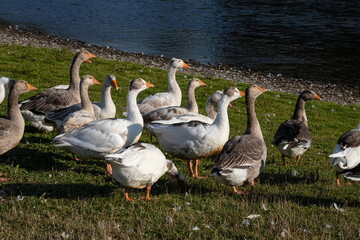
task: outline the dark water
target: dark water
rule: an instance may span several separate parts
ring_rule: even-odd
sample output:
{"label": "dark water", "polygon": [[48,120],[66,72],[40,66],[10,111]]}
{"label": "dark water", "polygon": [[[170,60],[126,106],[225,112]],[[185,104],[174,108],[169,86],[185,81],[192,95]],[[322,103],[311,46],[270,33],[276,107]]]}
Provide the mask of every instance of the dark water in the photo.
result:
{"label": "dark water", "polygon": [[0,0],[0,19],[34,30],[38,30],[57,36],[82,40],[95,45],[110,46],[124,51],[182,58],[215,65],[221,63],[230,64],[261,71],[318,81],[355,84],[359,87],[360,65],[360,0],[339,1],[293,0],[288,1],[270,0],[229,1],[201,0],[194,1],[186,0],[173,1],[159,0],[128,1],[114,0],[105,1],[93,0],[51,0],[47,1],[41,0],[24,1],[16,0]]}

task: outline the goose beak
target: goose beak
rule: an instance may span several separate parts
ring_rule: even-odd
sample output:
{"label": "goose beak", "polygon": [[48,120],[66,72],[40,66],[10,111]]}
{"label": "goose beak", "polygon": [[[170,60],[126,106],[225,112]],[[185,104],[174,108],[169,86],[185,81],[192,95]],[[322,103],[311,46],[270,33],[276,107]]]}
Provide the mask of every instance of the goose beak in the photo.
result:
{"label": "goose beak", "polygon": [[100,82],[96,80],[98,79],[93,78],[93,84],[95,85],[99,85],[100,83]]}
{"label": "goose beak", "polygon": [[200,81],[200,86],[206,86],[206,82],[205,84],[204,82],[200,80],[199,83]]}
{"label": "goose beak", "polygon": [[148,82],[146,82],[146,87],[149,88],[156,86]]}
{"label": "goose beak", "polygon": [[27,82],[27,87],[29,91],[33,90],[37,90],[37,88],[32,85],[28,83]]}
{"label": "goose beak", "polygon": [[183,64],[183,68],[190,68],[190,66],[188,64],[184,63]]}
{"label": "goose beak", "polygon": [[322,100],[318,95],[314,93],[313,95],[314,99],[318,100]]}
{"label": "goose beak", "polygon": [[85,60],[82,62],[93,63],[89,60]]}
{"label": "goose beak", "polygon": [[88,53],[89,58],[94,58],[96,56],[94,55],[89,52]]}
{"label": "goose beak", "polygon": [[115,88],[117,90],[118,90],[118,86],[116,80],[117,79],[112,79],[111,82],[111,86]]}
{"label": "goose beak", "polygon": [[270,90],[268,89],[267,89],[259,87],[259,90],[263,92],[266,92]]}
{"label": "goose beak", "polygon": [[241,91],[239,91],[240,96],[245,96],[245,93]]}

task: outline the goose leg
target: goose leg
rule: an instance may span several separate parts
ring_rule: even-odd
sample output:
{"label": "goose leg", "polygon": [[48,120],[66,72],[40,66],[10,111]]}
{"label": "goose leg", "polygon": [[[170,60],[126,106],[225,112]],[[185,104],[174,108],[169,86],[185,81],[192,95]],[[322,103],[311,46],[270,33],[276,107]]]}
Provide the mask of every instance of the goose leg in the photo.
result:
{"label": "goose leg", "polygon": [[255,182],[256,181],[252,180],[250,182],[251,187],[250,194],[252,195],[254,190]]}
{"label": "goose leg", "polygon": [[5,182],[9,180],[8,178],[1,177],[2,176],[4,175],[1,173],[0,172],[0,182]]}
{"label": "goose leg", "polygon": [[295,165],[296,166],[297,166],[301,158],[301,155],[298,155],[297,158]]}
{"label": "goose leg", "polygon": [[237,186],[233,186],[232,188],[233,188],[234,193],[239,194],[237,195],[246,194],[246,192],[239,190],[238,190]]}
{"label": "goose leg", "polygon": [[336,172],[336,185],[338,186],[342,185],[340,183],[339,175],[341,174],[337,171]]}
{"label": "goose leg", "polygon": [[107,176],[111,176],[112,174],[112,168],[110,164],[106,164],[105,162],[105,168],[104,175]]}
{"label": "goose leg", "polygon": [[126,201],[133,201],[137,199],[131,199],[129,196],[129,188],[125,188],[125,197]]}
{"label": "goose leg", "polygon": [[140,197],[140,199],[150,200],[153,198],[150,197],[150,193],[152,186],[151,185],[147,185],[146,188],[146,193],[145,197]]}
{"label": "goose leg", "polygon": [[281,158],[282,156],[283,166],[287,165],[286,164],[285,157],[282,153]]}
{"label": "goose leg", "polygon": [[193,161],[195,162],[194,166],[194,177],[197,178],[201,179],[205,179],[207,177],[199,176],[198,174],[198,170],[199,160],[197,159]]}
{"label": "goose leg", "polygon": [[195,177],[193,170],[193,165],[192,160],[188,160],[187,162],[187,166],[191,177]]}

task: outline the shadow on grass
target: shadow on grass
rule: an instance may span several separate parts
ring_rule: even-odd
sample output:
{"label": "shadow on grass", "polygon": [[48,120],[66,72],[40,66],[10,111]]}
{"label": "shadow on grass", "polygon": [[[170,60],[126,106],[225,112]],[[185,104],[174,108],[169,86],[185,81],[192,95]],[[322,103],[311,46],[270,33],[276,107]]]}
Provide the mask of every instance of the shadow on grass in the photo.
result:
{"label": "shadow on grass", "polygon": [[41,184],[19,183],[10,183],[2,186],[3,190],[7,196],[11,196],[15,197],[19,195],[22,196],[30,196],[57,199],[67,198],[68,199],[84,199],[98,197],[106,197],[111,195],[115,188],[109,185],[104,186],[89,184]]}
{"label": "shadow on grass", "polygon": [[319,182],[320,181],[320,177],[318,171],[312,172],[300,172],[296,170],[288,170],[284,172],[273,173],[269,172],[262,172],[259,176],[261,183],[271,185],[284,185],[285,183],[294,184],[314,184]]}

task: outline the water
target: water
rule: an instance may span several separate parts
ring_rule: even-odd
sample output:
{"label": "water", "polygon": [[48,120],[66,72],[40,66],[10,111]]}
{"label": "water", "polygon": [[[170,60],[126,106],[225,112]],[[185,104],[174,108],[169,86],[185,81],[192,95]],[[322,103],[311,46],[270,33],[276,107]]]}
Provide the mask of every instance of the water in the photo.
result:
{"label": "water", "polygon": [[50,1],[36,0],[29,1],[11,0],[0,0],[0,19],[8,21],[21,27],[67,38],[74,38],[96,45],[113,47],[124,51],[181,58],[185,60],[190,59],[206,64],[216,65],[220,63],[229,64],[260,71],[317,81],[352,84],[359,86],[360,67],[360,1],[355,0],[351,1],[293,0],[286,1],[270,0],[229,1],[203,0],[192,1],[188,0],[170,1],[164,0],[122,1],[74,0]]}

